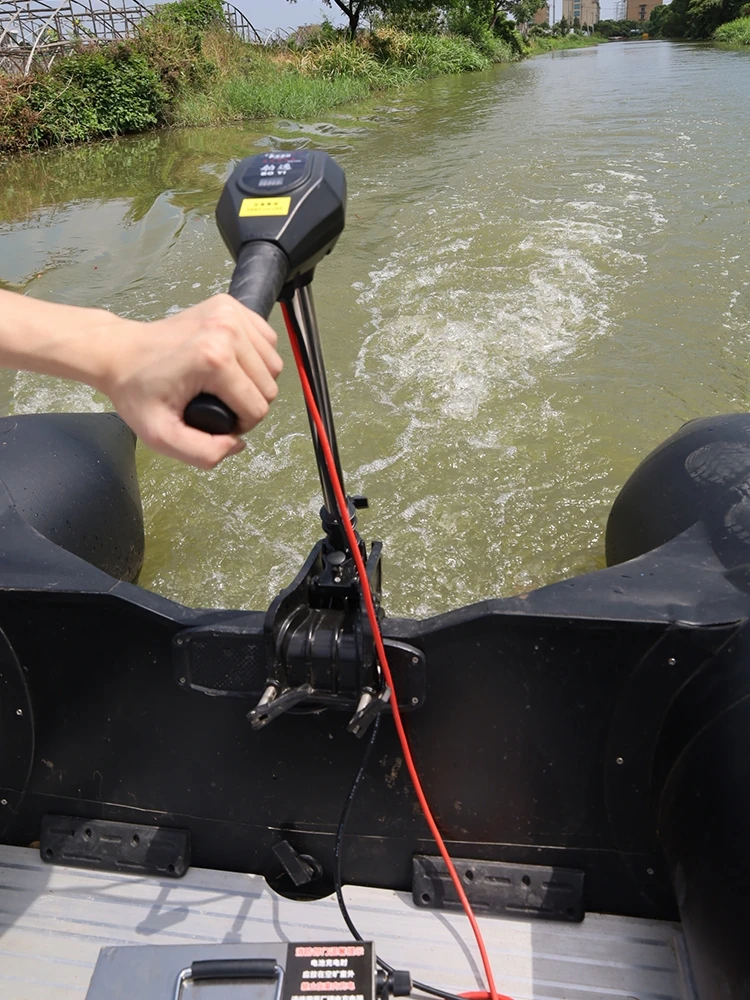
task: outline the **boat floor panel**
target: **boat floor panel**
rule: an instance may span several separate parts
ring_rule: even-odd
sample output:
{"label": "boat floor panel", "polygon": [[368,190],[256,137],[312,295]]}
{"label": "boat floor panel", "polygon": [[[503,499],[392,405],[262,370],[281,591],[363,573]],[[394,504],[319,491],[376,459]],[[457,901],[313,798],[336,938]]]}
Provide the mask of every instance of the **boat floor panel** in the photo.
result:
{"label": "boat floor panel", "polygon": [[[45,865],[36,850],[0,846],[0,999],[14,1000],[84,1000],[101,947],[119,945],[188,944],[349,940],[334,897],[312,903],[287,900],[275,894],[259,876],[193,868],[180,881]],[[486,918],[480,920],[500,991],[517,1000],[694,1000],[681,930],[676,924],[588,913],[582,925]],[[380,955],[397,968],[409,969],[414,977],[452,992],[483,989],[479,962],[468,925],[463,916],[415,908],[409,894],[349,886],[345,892],[353,920],[366,940],[375,940]]]}

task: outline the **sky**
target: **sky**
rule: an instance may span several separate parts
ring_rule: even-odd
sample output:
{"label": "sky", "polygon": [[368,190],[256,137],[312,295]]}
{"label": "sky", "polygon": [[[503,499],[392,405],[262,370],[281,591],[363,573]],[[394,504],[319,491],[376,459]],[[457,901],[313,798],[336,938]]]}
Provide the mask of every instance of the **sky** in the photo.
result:
{"label": "sky", "polygon": [[[335,23],[341,23],[341,16],[335,6],[328,8],[319,0],[299,0],[295,3],[291,3],[286,0],[232,0],[246,15],[254,26],[260,31],[277,28],[293,28],[306,24],[320,23],[325,15]],[[601,18],[612,18],[616,0],[601,0]]]}
{"label": "sky", "polygon": [[325,7],[321,0],[299,0],[295,3],[291,3],[286,0],[230,0],[244,13],[258,30],[297,27],[302,25],[320,23],[325,15],[337,24],[341,18],[336,17],[337,9]]}

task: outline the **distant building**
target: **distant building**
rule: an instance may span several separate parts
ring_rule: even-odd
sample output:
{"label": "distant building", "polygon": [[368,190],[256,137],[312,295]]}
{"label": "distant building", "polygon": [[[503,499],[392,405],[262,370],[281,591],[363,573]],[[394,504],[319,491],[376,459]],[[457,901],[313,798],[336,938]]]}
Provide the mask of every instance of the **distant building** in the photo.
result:
{"label": "distant building", "polygon": [[550,10],[548,6],[544,5],[534,14],[533,23],[541,25],[548,25],[550,20]]}
{"label": "distant building", "polygon": [[648,21],[652,10],[657,6],[662,5],[662,0],[627,0],[626,19],[636,21]]}
{"label": "distant building", "polygon": [[571,26],[576,18],[578,18],[581,26],[594,26],[600,19],[600,5],[599,0],[562,0],[562,14]]}

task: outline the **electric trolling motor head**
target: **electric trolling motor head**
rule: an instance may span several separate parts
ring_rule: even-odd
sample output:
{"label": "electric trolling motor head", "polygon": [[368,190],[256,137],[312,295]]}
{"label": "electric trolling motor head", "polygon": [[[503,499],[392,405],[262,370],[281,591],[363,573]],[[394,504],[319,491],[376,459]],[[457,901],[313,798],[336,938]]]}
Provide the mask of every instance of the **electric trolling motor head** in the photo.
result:
{"label": "electric trolling motor head", "polygon": [[345,226],[346,182],[344,171],[327,153],[319,150],[302,150],[291,152],[268,152],[241,161],[226,182],[216,210],[217,225],[224,241],[235,260],[239,261],[242,250],[250,244],[260,242],[275,245],[286,256],[285,284],[299,275],[308,275],[333,248]]}

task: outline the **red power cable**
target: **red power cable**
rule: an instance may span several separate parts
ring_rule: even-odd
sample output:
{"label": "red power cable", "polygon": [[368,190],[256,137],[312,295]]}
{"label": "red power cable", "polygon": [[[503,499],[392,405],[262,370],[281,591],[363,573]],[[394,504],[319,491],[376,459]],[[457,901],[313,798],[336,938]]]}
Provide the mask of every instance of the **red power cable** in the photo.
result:
{"label": "red power cable", "polygon": [[[348,508],[324,425],[315,401],[299,349],[294,324],[287,304],[282,302],[282,309],[308,410],[315,425],[336,499],[340,517],[357,570],[381,668],[387,684],[391,691],[390,704],[404,759],[422,811],[445,864],[474,934],[479,949],[490,993],[480,995],[490,1000],[512,1000],[506,996],[498,994],[485,944],[477,921],[429,806],[416,769],[403,725],[391,672],[389,667],[365,566],[350,519]],[[478,994],[469,994],[473,999]]]}

